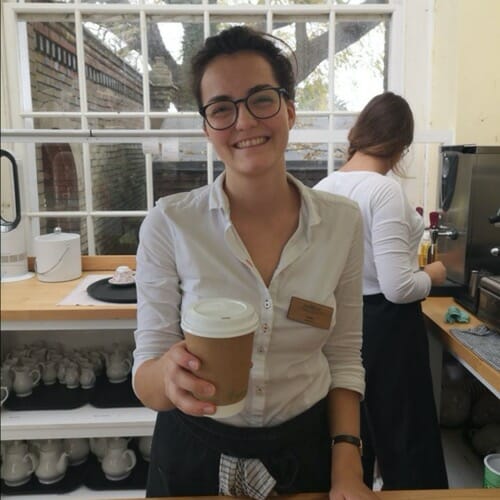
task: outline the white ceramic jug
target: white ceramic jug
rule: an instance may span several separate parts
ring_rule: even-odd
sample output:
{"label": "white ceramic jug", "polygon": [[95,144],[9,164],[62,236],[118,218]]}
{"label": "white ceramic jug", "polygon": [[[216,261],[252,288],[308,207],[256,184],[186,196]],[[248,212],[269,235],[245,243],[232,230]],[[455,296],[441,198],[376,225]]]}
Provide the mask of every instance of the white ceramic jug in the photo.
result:
{"label": "white ceramic jug", "polygon": [[89,389],[94,387],[96,380],[96,376],[92,365],[88,362],[82,362],[80,365],[80,381],[79,379],[80,384],[83,389]]}
{"label": "white ceramic jug", "polygon": [[0,387],[1,399],[1,404],[0,406],[3,406],[4,403],[7,399],[9,395],[9,390],[6,386],[2,386]]}
{"label": "white ceramic jug", "polygon": [[74,466],[79,465],[86,461],[90,450],[89,441],[85,438],[70,438],[64,440],[63,444],[65,452],[68,454],[69,460],[69,465]]}
{"label": "white ceramic jug", "polygon": [[120,383],[126,381],[127,377],[131,370],[132,364],[130,360],[126,357],[117,356],[113,355],[109,355],[106,359],[106,374],[108,378],[111,383]]}
{"label": "white ceramic jug", "polygon": [[25,397],[31,395],[34,386],[39,382],[41,375],[39,369],[31,369],[25,366],[18,366],[14,365],[12,368],[14,375],[13,389],[18,397]]}
{"label": "white ceramic jug", "polygon": [[152,440],[152,436],[141,436],[138,441],[138,444],[139,450],[144,460],[148,461],[149,463],[150,459]]}
{"label": "white ceramic jug", "polygon": [[100,463],[105,455],[107,451],[108,441],[109,439],[105,437],[95,438],[97,437],[90,437],[90,448],[91,450],[97,458]]}
{"label": "white ceramic jug", "polygon": [[107,452],[102,461],[102,469],[107,479],[114,481],[122,480],[128,477],[136,464],[136,457],[134,451],[127,448],[127,440],[122,438],[111,438],[108,442]]}
{"label": "white ceramic jug", "polygon": [[26,444],[20,441],[17,441],[6,447],[4,451],[0,474],[6,485],[12,487],[20,486],[26,483],[30,480],[31,476],[35,469],[36,460],[33,454],[29,452]]}

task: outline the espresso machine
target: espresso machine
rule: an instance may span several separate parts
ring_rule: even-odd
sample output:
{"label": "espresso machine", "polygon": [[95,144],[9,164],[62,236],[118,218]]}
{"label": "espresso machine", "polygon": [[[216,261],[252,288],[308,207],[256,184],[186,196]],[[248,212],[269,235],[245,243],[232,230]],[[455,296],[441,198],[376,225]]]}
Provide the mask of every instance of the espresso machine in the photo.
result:
{"label": "espresso machine", "polygon": [[440,154],[440,207],[439,220],[430,230],[431,236],[437,243],[438,257],[446,267],[448,280],[460,286],[460,292],[455,296],[455,300],[472,312],[477,313],[478,292],[482,277],[500,275],[500,146],[455,145],[442,147]]}

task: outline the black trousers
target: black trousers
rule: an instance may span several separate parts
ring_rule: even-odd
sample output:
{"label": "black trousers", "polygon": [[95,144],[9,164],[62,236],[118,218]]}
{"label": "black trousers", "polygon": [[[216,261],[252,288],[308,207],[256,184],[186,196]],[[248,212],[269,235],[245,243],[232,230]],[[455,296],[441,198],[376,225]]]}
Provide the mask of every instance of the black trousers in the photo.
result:
{"label": "black trousers", "polygon": [[219,490],[219,463],[221,454],[242,458],[259,458],[277,482],[275,489],[278,493],[285,494],[304,492],[328,492],[330,487],[331,453],[326,399],[323,399],[305,412],[278,426],[267,428],[241,428],[227,425],[209,418],[188,416],[176,409],[158,414],[153,438],[149,471],[146,490],[146,497],[218,495]]}
{"label": "black trousers", "polygon": [[363,361],[366,372],[366,391],[361,410],[361,427],[364,446],[363,457],[364,481],[370,488],[373,483],[373,469],[375,457],[380,467],[384,489],[440,489],[448,487],[447,477],[433,392],[429,361],[428,342],[420,302],[405,304],[390,303],[382,294],[364,296],[363,329]]}

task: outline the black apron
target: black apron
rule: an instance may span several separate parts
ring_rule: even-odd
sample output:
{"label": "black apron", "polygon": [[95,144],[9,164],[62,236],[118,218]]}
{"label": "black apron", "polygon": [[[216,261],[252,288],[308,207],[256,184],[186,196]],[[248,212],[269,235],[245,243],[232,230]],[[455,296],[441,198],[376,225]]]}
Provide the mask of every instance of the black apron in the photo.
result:
{"label": "black apron", "polygon": [[219,463],[221,454],[242,458],[256,458],[261,460],[276,481],[275,491],[282,494],[306,492],[328,492],[330,488],[331,452],[326,398],[303,413],[282,424],[273,427],[261,428],[229,426],[210,418],[189,416],[176,409],[158,414],[154,432],[146,491],[146,497],[213,495],[219,494]]}
{"label": "black apron", "polygon": [[373,469],[375,456],[379,465],[383,481],[383,489],[440,489],[448,486],[439,426],[435,405],[429,361],[428,340],[420,303],[398,304],[391,303],[381,294],[364,296],[363,327],[363,361],[366,372],[366,391],[361,413],[361,432],[364,446],[363,463],[365,484],[371,487],[373,483]]}

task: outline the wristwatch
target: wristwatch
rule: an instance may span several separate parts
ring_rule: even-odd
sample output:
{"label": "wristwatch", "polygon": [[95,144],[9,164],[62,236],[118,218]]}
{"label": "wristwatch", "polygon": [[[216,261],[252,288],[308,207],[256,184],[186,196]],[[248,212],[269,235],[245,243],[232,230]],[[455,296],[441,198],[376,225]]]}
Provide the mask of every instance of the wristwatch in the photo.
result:
{"label": "wristwatch", "polygon": [[355,446],[359,449],[361,456],[362,454],[362,440],[358,437],[351,435],[344,434],[340,434],[332,437],[332,447],[337,444],[340,443],[346,443],[351,444]]}

